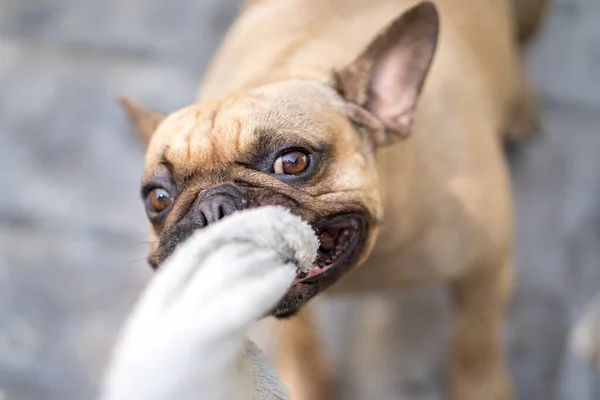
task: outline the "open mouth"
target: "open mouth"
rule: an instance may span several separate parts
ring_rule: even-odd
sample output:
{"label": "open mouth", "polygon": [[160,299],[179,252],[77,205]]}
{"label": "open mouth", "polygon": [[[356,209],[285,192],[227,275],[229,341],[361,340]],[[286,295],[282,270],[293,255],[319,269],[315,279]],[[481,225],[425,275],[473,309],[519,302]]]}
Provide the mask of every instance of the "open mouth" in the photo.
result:
{"label": "open mouth", "polygon": [[312,267],[307,273],[298,273],[295,281],[286,294],[272,311],[271,314],[277,318],[286,318],[292,316],[305,304],[312,298],[336,282],[357,263],[364,246],[367,229],[367,220],[360,213],[338,215],[334,217],[322,219],[312,226],[321,243]]}
{"label": "open mouth", "polygon": [[[317,254],[310,270],[302,273],[298,273],[294,282],[284,296],[269,313],[276,318],[286,318],[292,316],[312,298],[336,282],[349,270],[356,265],[366,242],[369,220],[363,212],[343,214],[322,218],[312,225],[313,229],[319,240],[319,246]],[[149,258],[149,262],[154,268],[158,268],[173,251],[177,245],[183,241],[199,228],[196,223],[178,223],[162,234],[161,241],[156,254]]]}
{"label": "open mouth", "polygon": [[302,283],[307,284],[315,283],[321,279],[338,273],[338,269],[352,263],[356,255],[362,226],[362,221],[357,215],[340,215],[316,224],[313,228],[318,238],[320,244],[317,255],[311,269],[307,272],[299,272],[294,284]]}

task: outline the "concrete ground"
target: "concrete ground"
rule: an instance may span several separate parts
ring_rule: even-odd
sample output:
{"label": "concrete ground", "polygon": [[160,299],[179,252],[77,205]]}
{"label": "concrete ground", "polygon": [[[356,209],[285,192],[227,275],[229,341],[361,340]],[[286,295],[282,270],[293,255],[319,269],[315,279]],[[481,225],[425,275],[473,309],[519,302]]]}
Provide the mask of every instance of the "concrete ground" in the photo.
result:
{"label": "concrete ground", "polygon": [[[146,221],[138,195],[143,153],[113,98],[122,92],[168,112],[191,101],[205,66],[236,11],[241,0],[0,0],[0,400],[76,400],[93,398],[109,350],[122,319],[151,273],[143,260],[146,252]],[[555,0],[540,36],[528,49],[529,66],[544,98],[544,135],[512,162],[518,218],[517,288],[506,333],[506,344],[520,399],[592,400],[600,398],[600,373],[591,361],[573,352],[568,338],[600,285],[600,23],[600,3],[596,0]],[[345,399],[440,399],[444,373],[440,366],[446,349],[448,310],[444,288],[423,288],[389,298],[342,299],[324,304],[320,325],[341,376],[340,386]]]}

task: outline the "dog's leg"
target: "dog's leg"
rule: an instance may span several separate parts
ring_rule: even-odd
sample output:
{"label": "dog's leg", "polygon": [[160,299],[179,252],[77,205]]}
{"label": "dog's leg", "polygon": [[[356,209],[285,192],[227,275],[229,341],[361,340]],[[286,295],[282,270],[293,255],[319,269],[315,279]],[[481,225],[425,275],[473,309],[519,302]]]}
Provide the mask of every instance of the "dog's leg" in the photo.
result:
{"label": "dog's leg", "polygon": [[276,329],[278,333],[278,346],[276,350],[276,364],[277,370],[290,393],[292,400],[328,400],[333,398],[333,389],[332,374],[323,354],[318,337],[318,333],[315,328],[310,307],[305,307],[298,315],[286,320],[276,322]]}
{"label": "dog's leg", "polygon": [[455,310],[451,365],[451,392],[453,400],[508,400],[514,397],[501,342],[501,336],[507,302],[512,290],[512,262],[504,262],[497,265],[483,267],[473,270],[453,283],[453,296]]}

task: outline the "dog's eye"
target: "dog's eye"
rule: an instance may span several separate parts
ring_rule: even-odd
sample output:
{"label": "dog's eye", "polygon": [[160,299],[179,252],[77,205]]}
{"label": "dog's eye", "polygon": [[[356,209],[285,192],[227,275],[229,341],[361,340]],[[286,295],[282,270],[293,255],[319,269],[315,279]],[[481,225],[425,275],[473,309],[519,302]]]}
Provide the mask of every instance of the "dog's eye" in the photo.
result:
{"label": "dog's eye", "polygon": [[155,213],[159,213],[165,210],[170,206],[173,201],[172,197],[168,191],[162,188],[155,188],[148,193],[147,199],[147,203],[150,211]]}
{"label": "dog's eye", "polygon": [[292,151],[282,155],[276,159],[273,168],[275,173],[277,174],[296,175],[306,171],[310,163],[310,159],[308,155],[300,151]]}

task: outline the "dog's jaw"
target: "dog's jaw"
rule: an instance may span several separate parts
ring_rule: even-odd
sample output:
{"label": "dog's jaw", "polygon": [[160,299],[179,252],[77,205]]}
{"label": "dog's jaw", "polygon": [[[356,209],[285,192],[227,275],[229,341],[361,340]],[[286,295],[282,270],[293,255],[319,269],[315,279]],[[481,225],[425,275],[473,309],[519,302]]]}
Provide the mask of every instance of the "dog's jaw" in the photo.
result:
{"label": "dog's jaw", "polygon": [[[292,316],[312,298],[332,285],[358,264],[360,257],[363,252],[366,243],[367,221],[361,214],[344,214],[333,217],[326,218],[316,223],[313,228],[319,238],[320,244],[318,253],[312,268],[308,273],[299,275],[292,286],[271,313],[276,318],[286,318]],[[332,232],[337,235],[332,237]]]}
{"label": "dog's jaw", "polygon": [[[269,314],[278,318],[284,318],[292,316],[311,299],[332,285],[358,264],[364,252],[366,246],[370,224],[370,220],[365,214],[358,212],[352,212],[323,217],[312,224],[312,228],[319,241],[319,249],[311,267],[298,271],[296,280],[290,288]],[[150,257],[152,268],[159,268],[180,245],[184,241],[196,231],[205,227],[201,226],[192,227],[182,223],[181,232],[175,230],[169,235],[163,238],[169,241],[161,247],[171,249],[167,254],[162,254],[161,261],[156,261],[156,257]]]}

